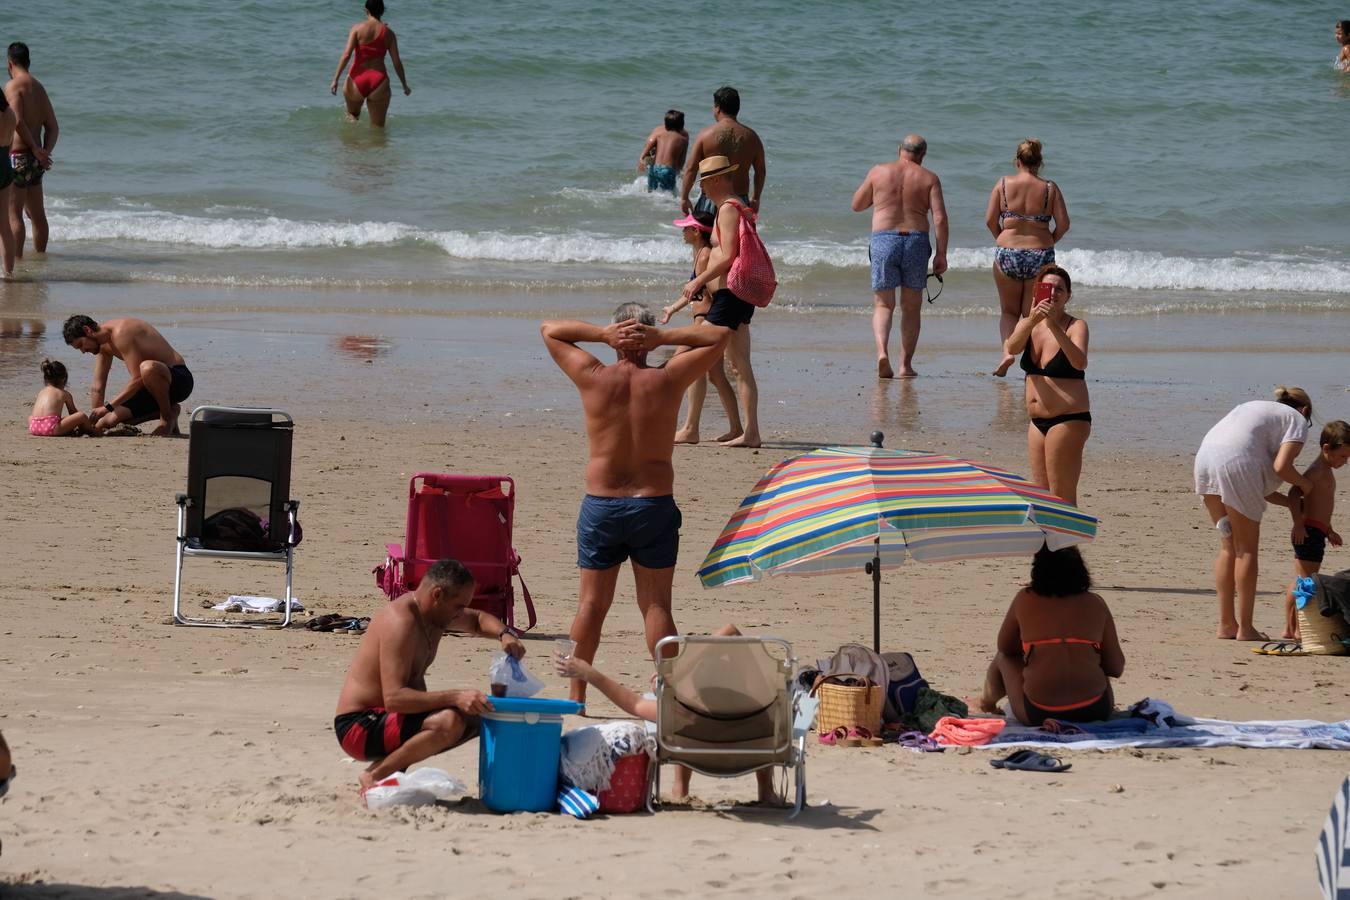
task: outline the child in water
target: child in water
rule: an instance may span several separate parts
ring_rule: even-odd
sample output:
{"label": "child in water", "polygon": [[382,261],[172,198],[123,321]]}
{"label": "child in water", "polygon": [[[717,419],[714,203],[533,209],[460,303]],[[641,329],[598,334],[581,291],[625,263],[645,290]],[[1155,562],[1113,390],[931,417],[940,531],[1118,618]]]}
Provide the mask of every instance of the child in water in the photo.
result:
{"label": "child in water", "polygon": [[1295,581],[1290,587],[1286,599],[1286,627],[1282,636],[1287,639],[1298,638],[1298,623],[1294,591],[1298,578],[1318,573],[1328,542],[1334,547],[1342,546],[1342,538],[1330,525],[1334,510],[1336,483],[1333,470],[1343,467],[1350,458],[1350,424],[1338,420],[1327,423],[1320,434],[1320,454],[1303,474],[1312,484],[1312,490],[1300,499],[1293,489],[1290,493],[1290,509],[1293,520],[1292,540],[1295,557]]}
{"label": "child in water", "polygon": [[1340,47],[1334,65],[1339,71],[1350,72],[1350,19],[1338,21],[1335,26],[1335,37]]}
{"label": "child in water", "polygon": [[[62,436],[78,433],[93,433],[89,420],[88,414],[77,410],[72,395],[65,389],[68,379],[67,370],[61,362],[47,359],[40,366],[45,384],[35,400],[29,421],[29,434],[37,436]],[[63,408],[70,411],[70,415],[62,416]]]}

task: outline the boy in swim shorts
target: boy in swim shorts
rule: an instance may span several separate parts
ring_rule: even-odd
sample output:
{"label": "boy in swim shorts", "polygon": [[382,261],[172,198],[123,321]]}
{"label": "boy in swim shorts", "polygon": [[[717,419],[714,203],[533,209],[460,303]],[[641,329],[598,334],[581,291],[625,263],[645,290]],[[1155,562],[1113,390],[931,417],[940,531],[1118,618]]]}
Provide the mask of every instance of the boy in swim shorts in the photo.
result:
{"label": "boy in swim shorts", "polygon": [[1334,510],[1336,485],[1334,470],[1343,467],[1350,458],[1350,424],[1337,420],[1328,423],[1321,432],[1319,455],[1303,474],[1312,484],[1312,490],[1305,495],[1299,494],[1297,487],[1290,490],[1290,507],[1293,524],[1291,536],[1295,557],[1295,582],[1290,586],[1286,599],[1286,627],[1282,637],[1289,639],[1298,637],[1298,624],[1294,591],[1298,578],[1310,576],[1320,570],[1328,542],[1334,547],[1342,546],[1342,538],[1330,525]]}

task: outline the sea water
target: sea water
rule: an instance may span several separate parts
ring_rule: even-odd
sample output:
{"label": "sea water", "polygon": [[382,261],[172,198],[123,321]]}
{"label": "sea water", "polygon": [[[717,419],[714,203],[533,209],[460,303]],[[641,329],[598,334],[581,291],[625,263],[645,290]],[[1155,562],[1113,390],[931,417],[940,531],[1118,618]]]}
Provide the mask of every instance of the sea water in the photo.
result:
{"label": "sea water", "polygon": [[1326,7],[1310,2],[1133,3],[1099,7],[1060,2],[1022,9],[991,2],[899,7],[857,1],[810,5],[777,0],[736,5],[696,2],[678,8],[616,2],[454,4],[392,0],[386,18],[396,33],[413,95],[395,89],[387,131],[348,122],[327,86],[360,3],[54,0],[37,16],[8,20],[3,36],[26,41],[60,116],[61,138],[46,186],[54,242],[51,262],[30,277],[269,286],[413,288],[434,308],[486,290],[581,291],[605,307],[621,293],[668,291],[689,265],[670,195],[650,195],[634,169],[643,140],[669,107],[684,110],[691,134],[711,121],[712,91],[725,82],[741,90],[742,120],[759,131],[768,150],[762,228],[784,283],[778,303],[800,312],[867,307],[866,216],[850,212],[849,198],[872,164],[893,159],[901,136],[915,130],[929,140],[928,164],[942,177],[951,221],[951,281],[930,314],[996,314],[985,203],[1022,137],[1044,141],[1045,170],[1067,197],[1073,228],[1058,252],[1095,314],[1245,309],[1344,310],[1350,297],[1350,231],[1345,170],[1350,80],[1326,64],[1335,49]]}

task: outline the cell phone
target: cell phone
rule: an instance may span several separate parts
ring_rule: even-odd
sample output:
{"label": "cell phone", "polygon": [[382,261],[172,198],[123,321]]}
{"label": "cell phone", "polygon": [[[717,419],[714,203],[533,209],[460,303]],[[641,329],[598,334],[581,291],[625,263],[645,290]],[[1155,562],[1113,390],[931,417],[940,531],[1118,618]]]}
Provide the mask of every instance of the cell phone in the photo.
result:
{"label": "cell phone", "polygon": [[1037,304],[1050,301],[1053,297],[1053,286],[1051,283],[1042,281],[1036,285],[1034,291],[1034,302]]}

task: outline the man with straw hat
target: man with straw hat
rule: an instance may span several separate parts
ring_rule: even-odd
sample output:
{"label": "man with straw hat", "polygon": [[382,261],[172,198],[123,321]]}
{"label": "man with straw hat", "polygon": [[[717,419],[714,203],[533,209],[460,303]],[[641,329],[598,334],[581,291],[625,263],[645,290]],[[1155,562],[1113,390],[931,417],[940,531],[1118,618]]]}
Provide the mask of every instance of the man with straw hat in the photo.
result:
{"label": "man with straw hat", "polygon": [[735,194],[732,176],[740,167],[725,156],[710,156],[698,164],[698,178],[702,192],[716,207],[711,258],[705,270],[685,284],[684,296],[692,300],[706,287],[712,291],[712,302],[705,319],[708,324],[731,329],[731,338],[726,350],[726,355],[737,375],[737,389],[741,403],[743,430],[742,435],[725,442],[722,446],[755,448],[761,445],[758,417],[758,391],[750,360],[750,339],[749,324],[756,307],[727,289],[726,278],[739,253],[739,228],[743,212],[754,220],[754,215]]}

